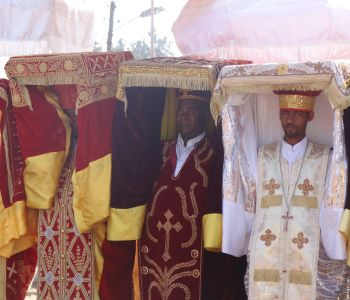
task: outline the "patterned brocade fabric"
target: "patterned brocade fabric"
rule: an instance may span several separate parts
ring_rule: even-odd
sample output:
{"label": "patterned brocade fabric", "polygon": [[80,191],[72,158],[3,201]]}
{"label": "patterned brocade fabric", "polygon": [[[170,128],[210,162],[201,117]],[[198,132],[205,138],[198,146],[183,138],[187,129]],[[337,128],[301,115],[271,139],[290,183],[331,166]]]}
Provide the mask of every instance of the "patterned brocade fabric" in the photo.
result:
{"label": "patterned brocade fabric", "polygon": [[75,161],[75,156],[71,151],[63,167],[58,189],[51,209],[47,210],[40,210],[39,217],[39,233],[38,242],[39,266],[38,299],[59,299],[63,300],[68,299],[76,300],[85,299],[93,299],[94,295],[94,237],[93,230],[80,234],[75,224],[72,203],[73,192],[72,177]]}

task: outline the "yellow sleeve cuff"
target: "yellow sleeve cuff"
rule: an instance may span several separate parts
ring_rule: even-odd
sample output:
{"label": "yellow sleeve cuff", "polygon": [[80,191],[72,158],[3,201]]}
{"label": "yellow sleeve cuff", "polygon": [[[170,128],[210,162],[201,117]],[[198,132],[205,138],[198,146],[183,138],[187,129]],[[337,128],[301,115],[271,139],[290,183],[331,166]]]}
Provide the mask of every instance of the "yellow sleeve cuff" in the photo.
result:
{"label": "yellow sleeve cuff", "polygon": [[144,221],[146,209],[146,205],[136,207],[127,209],[122,209],[110,208],[110,215],[107,224],[107,239],[111,241],[138,240],[141,236]]}
{"label": "yellow sleeve cuff", "polygon": [[204,248],[209,251],[218,252],[222,251],[221,250],[222,242],[222,214],[208,214],[203,216],[202,220],[203,228],[203,234]]}
{"label": "yellow sleeve cuff", "polygon": [[345,209],[338,231],[345,237],[347,245],[347,263],[350,267],[350,247],[349,243],[350,239],[350,210],[346,209]]}

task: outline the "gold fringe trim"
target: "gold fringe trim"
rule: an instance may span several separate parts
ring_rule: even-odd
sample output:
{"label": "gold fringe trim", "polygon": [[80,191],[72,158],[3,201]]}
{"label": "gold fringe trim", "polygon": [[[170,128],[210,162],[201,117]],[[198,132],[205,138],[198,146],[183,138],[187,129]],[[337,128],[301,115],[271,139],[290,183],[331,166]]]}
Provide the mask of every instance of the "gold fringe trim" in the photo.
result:
{"label": "gold fringe trim", "polygon": [[293,284],[310,285],[311,285],[311,272],[304,272],[292,270],[290,270],[289,273],[289,283]]}
{"label": "gold fringe trim", "polygon": [[76,75],[72,76],[63,75],[57,76],[59,75],[51,76],[53,75],[49,76],[48,75],[44,76],[38,76],[40,75],[33,77],[19,77],[15,78],[16,81],[18,85],[46,85],[44,86],[58,84],[56,85],[65,84],[77,84],[77,77]]}
{"label": "gold fringe trim", "polygon": [[0,299],[7,299],[6,294],[6,281],[7,273],[6,275],[7,270],[6,259],[5,257],[0,256]]}
{"label": "gold fringe trim", "polygon": [[280,280],[279,271],[278,269],[255,269],[254,272],[254,281],[259,282],[277,282]]}
{"label": "gold fringe trim", "polygon": [[281,206],[282,202],[282,195],[268,195],[263,197],[262,196],[261,204],[261,208],[267,208],[275,206]]}
{"label": "gold fringe trim", "polygon": [[300,207],[317,209],[318,205],[316,196],[303,196],[299,195],[297,196],[293,196],[292,202],[292,206],[296,207]]}
{"label": "gold fringe trim", "polygon": [[[315,75],[316,76],[304,77],[303,76],[296,78],[295,76],[289,79],[296,83],[284,84],[278,84],[277,79],[281,81],[281,78],[277,76],[268,76],[269,78],[265,76],[249,77],[250,78],[245,77],[223,78],[220,84],[219,90],[214,93],[211,103],[211,111],[215,122],[221,114],[222,107],[227,101],[229,93],[248,93],[271,92],[274,90],[284,90],[307,91],[325,90],[327,96],[334,106],[338,108],[340,105],[339,100],[334,93],[335,88],[330,87],[331,74]],[[288,78],[284,76],[283,80],[288,80]],[[315,82],[316,79],[319,82]]]}

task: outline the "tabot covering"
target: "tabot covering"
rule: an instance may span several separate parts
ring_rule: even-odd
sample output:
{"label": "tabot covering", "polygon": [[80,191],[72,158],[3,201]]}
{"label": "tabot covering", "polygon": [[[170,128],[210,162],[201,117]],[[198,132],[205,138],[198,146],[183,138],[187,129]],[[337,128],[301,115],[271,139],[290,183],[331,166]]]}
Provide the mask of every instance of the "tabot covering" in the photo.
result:
{"label": "tabot covering", "polygon": [[230,1],[222,0],[189,0],[182,10],[172,29],[177,45],[182,54],[200,58],[215,60],[220,59],[248,59],[258,63],[292,61],[350,59],[350,35],[349,31],[350,23],[348,16],[350,12],[350,5],[348,1],[334,0],[234,0]]}
{"label": "tabot covering", "polygon": [[118,73],[118,67],[121,62],[132,58],[132,54],[128,52],[108,52],[106,53],[87,53],[57,54],[36,56],[12,57],[5,66],[6,73],[10,79],[11,92],[19,130],[19,139],[22,153],[26,163],[26,167],[24,171],[24,182],[28,207],[39,209],[49,209],[56,192],[63,164],[68,154],[70,142],[70,130],[67,117],[57,103],[34,86],[73,84],[77,86],[77,98],[76,105],[79,136],[75,171],[74,196],[74,211],[76,223],[80,233],[107,219],[109,213],[111,164],[111,148],[112,120],[115,103]]}
{"label": "tabot covering", "polygon": [[[241,255],[247,252],[250,231],[254,221],[255,207],[255,196],[256,166],[257,147],[263,144],[256,140],[254,133],[248,137],[251,132],[262,130],[272,136],[270,124],[272,117],[278,117],[278,106],[271,100],[274,96],[277,103],[277,96],[271,93],[275,90],[286,90],[311,91],[322,90],[323,92],[316,100],[315,105],[321,105],[322,99],[327,98],[332,107],[333,121],[328,114],[326,119],[318,120],[322,123],[333,122],[332,138],[333,152],[325,185],[325,191],[320,216],[320,220],[322,239],[328,256],[333,259],[342,259],[346,258],[345,247],[345,238],[337,231],[344,232],[346,227],[344,219],[341,225],[344,208],[347,180],[347,162],[344,143],[344,136],[342,116],[342,110],[349,106],[350,102],[349,92],[346,88],[350,68],[349,61],[317,61],[313,62],[302,62],[259,64],[240,66],[230,66],[222,68],[214,93],[211,109],[215,119],[222,114],[223,124],[223,135],[225,151],[224,182],[224,194],[223,198],[224,212],[224,237],[228,242],[223,247],[228,253],[233,246],[235,255]],[[244,231],[248,235],[232,237],[232,230],[228,229],[232,224],[225,229],[225,222],[230,223],[228,218],[232,218],[232,212],[240,206],[240,214],[245,216],[245,226],[236,226],[235,232]],[[254,120],[252,109],[245,105],[249,100],[255,98],[258,105],[260,95],[267,99],[264,103],[267,120],[262,121]],[[246,239],[245,246],[235,248],[234,243],[235,238]],[[232,177],[240,183],[232,191],[230,184]],[[236,195],[243,195],[242,201],[234,201],[232,197]],[[314,128],[319,136],[327,134],[319,128]],[[282,132],[276,135],[279,139],[283,136]],[[225,203],[229,215],[225,216]],[[259,116],[259,105],[256,112]],[[235,223],[242,221],[237,219]],[[315,115],[320,114],[318,110]],[[349,236],[345,236],[347,241]],[[238,158],[238,162],[234,158]]]}
{"label": "tabot covering", "polygon": [[24,191],[23,177],[24,161],[19,145],[16,120],[12,104],[8,79],[0,79],[0,175],[1,173],[0,187],[0,256],[8,257],[31,247],[35,244],[35,239],[37,228],[37,212],[29,208],[26,208],[26,197]]}

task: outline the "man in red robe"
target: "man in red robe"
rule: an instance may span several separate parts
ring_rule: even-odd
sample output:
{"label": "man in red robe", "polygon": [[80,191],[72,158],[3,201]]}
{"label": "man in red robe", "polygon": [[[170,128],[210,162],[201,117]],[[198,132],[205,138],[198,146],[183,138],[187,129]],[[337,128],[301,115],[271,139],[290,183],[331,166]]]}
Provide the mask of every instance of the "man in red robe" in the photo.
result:
{"label": "man in red robe", "polygon": [[145,223],[139,245],[141,299],[165,299],[244,299],[243,278],[245,266],[241,266],[241,280],[236,289],[237,279],[227,272],[234,265],[233,258],[220,252],[221,248],[221,208],[222,168],[223,158],[221,138],[213,145],[213,138],[209,139],[206,135],[205,130],[206,124],[210,116],[209,103],[211,91],[197,91],[180,89],[176,91],[178,103],[176,118],[176,122],[179,133],[178,138],[164,143],[162,154],[163,163],[153,189],[151,199],[147,206]]}

